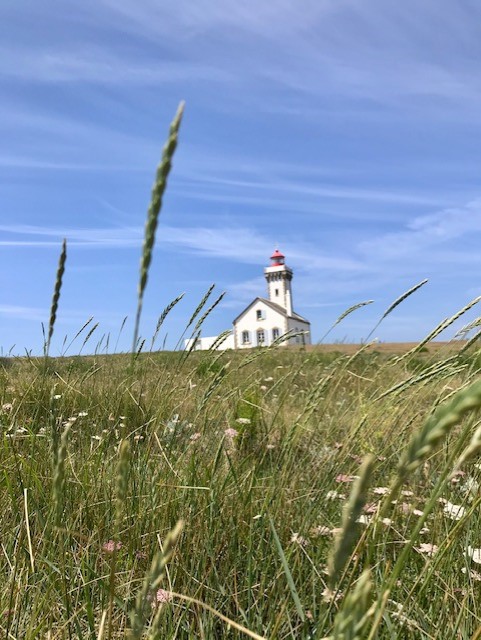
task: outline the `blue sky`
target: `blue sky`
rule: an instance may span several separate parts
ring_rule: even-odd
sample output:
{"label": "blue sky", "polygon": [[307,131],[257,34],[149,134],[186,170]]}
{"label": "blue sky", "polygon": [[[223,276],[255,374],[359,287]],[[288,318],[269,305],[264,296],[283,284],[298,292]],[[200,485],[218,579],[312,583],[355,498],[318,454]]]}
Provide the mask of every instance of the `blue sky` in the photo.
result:
{"label": "blue sky", "polygon": [[[135,309],[140,250],[151,185],[169,124],[181,98],[186,101],[185,117],[164,204],[145,301],[141,334],[150,338],[161,310],[178,294],[186,292],[159,336],[171,347],[210,283],[228,295],[205,325],[206,335],[223,331],[251,299],[266,292],[262,270],[277,244],[294,270],[294,308],[311,320],[314,340],[319,339],[347,307],[371,298],[376,302],[351,315],[331,333],[330,340],[363,340],[391,301],[425,277],[430,282],[391,314],[374,334],[384,341],[420,340],[435,325],[481,294],[481,150],[480,4],[474,0],[404,0],[278,0],[264,3],[252,0],[176,0],[90,0],[40,3],[29,0],[3,0],[0,10],[0,341],[4,352],[41,351],[41,321],[47,323],[56,267],[63,236],[68,239],[68,259],[52,353],[59,353],[65,335],[72,337],[91,315],[99,325],[90,347],[110,332],[112,346],[125,316],[129,317],[118,346],[128,349]],[[461,324],[481,314],[476,306]],[[81,340],[70,351],[79,351]]]}

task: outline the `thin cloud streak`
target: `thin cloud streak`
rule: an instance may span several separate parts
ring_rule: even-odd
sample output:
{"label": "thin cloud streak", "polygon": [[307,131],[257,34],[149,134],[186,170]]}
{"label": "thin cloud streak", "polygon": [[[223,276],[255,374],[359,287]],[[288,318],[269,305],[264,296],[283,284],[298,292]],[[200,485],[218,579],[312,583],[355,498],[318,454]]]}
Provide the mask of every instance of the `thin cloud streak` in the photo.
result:
{"label": "thin cloud streak", "polygon": [[0,49],[0,74],[6,78],[51,84],[60,83],[91,83],[105,85],[156,86],[179,82],[212,83],[223,83],[235,81],[234,77],[226,71],[200,63],[173,61],[167,63],[158,59],[145,60],[141,59],[136,63],[124,55],[97,47],[92,47],[88,52],[83,48],[76,50],[62,50],[58,49],[46,50],[18,50],[13,53],[17,62],[14,68],[8,61],[12,55],[11,48]]}
{"label": "thin cloud streak", "polygon": [[11,305],[0,305],[0,316],[2,316],[18,320],[37,321],[44,321],[48,313],[47,309],[42,309],[34,307],[30,307]]}
{"label": "thin cloud streak", "polygon": [[[433,258],[432,251],[434,247],[452,242],[465,236],[481,231],[481,197],[459,207],[440,211],[429,215],[419,216],[409,222],[406,229],[397,232],[386,234],[362,243],[359,248],[364,255],[376,255],[380,260],[398,257],[407,257],[422,253],[431,262]],[[439,257],[442,259],[442,252]]]}

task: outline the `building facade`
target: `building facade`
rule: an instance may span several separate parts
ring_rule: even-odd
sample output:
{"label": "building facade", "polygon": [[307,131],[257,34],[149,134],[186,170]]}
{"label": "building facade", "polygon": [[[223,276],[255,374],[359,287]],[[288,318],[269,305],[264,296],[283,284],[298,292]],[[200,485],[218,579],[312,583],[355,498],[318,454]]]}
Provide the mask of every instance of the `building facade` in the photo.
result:
{"label": "building facade", "polygon": [[[241,349],[272,345],[274,342],[280,345],[293,344],[311,344],[311,333],[309,321],[293,311],[292,283],[293,270],[285,264],[285,256],[277,249],[271,257],[271,264],[263,270],[267,283],[267,298],[257,297],[234,319],[232,331],[218,348],[223,349]],[[192,340],[186,340],[185,349],[195,348],[201,350],[210,349],[218,337],[201,337],[196,340],[194,345]]]}

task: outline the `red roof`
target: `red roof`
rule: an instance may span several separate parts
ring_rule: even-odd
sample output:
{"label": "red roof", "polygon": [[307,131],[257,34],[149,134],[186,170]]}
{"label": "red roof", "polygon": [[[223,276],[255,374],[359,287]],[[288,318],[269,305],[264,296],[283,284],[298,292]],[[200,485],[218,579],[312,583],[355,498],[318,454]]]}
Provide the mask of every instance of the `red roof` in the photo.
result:
{"label": "red roof", "polygon": [[284,259],[285,257],[277,248],[270,258],[272,260]]}

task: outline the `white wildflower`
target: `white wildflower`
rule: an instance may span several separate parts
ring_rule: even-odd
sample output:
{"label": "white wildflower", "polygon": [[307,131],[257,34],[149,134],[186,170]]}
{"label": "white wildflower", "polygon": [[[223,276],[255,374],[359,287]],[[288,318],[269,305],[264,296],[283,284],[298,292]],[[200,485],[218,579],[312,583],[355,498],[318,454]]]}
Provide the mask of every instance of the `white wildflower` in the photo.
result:
{"label": "white wildflower", "polygon": [[460,520],[466,514],[466,510],[463,506],[454,504],[448,501],[445,505],[443,509],[444,514],[446,515],[451,519],[456,520]]}
{"label": "white wildflower", "polygon": [[481,564],[481,549],[479,548],[474,548],[468,545],[467,549],[467,553],[471,560],[477,564]]}
{"label": "white wildflower", "polygon": [[481,574],[478,572],[474,570],[468,570],[465,566],[461,568],[462,573],[469,575],[469,577],[473,580],[477,581],[481,581]]}
{"label": "white wildflower", "polygon": [[414,548],[418,553],[432,557],[439,549],[440,548],[436,545],[431,543],[421,543],[418,547],[414,547]]}
{"label": "white wildflower", "polygon": [[329,500],[341,499],[342,500],[346,498],[346,496],[345,495],[333,490],[329,491],[328,491],[326,495],[326,499]]}
{"label": "white wildflower", "polygon": [[308,541],[303,536],[298,533],[293,533],[291,538],[291,542],[297,544],[302,547],[304,547],[308,545]]}

